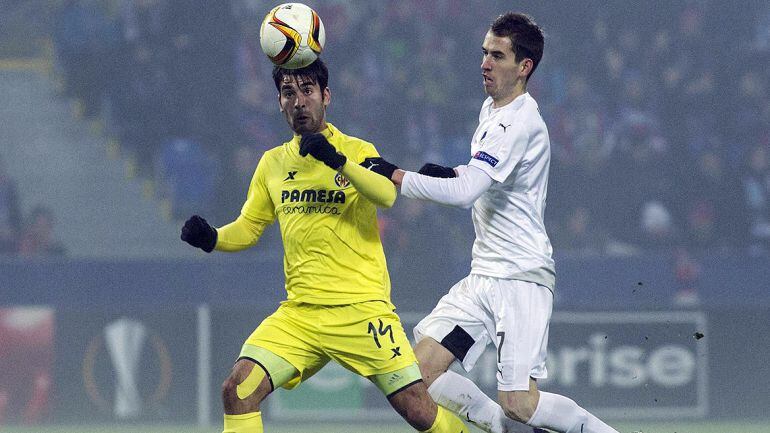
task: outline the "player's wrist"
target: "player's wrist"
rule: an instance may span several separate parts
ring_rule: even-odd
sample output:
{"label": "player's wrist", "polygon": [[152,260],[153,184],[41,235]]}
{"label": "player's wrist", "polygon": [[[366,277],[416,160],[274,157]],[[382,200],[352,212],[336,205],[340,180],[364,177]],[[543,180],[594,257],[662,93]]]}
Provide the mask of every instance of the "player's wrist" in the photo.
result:
{"label": "player's wrist", "polygon": [[403,182],[404,177],[406,173],[406,171],[402,169],[398,168],[393,172],[391,176],[391,180],[396,186],[400,186]]}
{"label": "player's wrist", "polygon": [[329,167],[336,171],[341,171],[347,161],[346,156],[342,154],[335,151],[332,151],[330,155],[323,161]]}

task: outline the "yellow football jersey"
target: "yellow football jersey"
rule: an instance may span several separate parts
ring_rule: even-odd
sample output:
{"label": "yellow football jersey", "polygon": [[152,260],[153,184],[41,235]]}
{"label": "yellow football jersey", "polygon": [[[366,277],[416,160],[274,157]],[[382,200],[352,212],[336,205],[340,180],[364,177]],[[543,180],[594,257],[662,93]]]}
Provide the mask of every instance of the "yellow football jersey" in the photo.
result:
{"label": "yellow football jersey", "polygon": [[[383,250],[379,235],[375,205],[358,193],[351,183],[343,176],[309,155],[305,157],[299,155],[299,136],[295,135],[292,140],[264,153],[253,176],[242,214],[252,219],[270,223],[278,218],[284,249],[284,267],[288,300],[315,304],[334,305],[347,304],[371,300],[382,300],[390,303],[390,282]],[[365,159],[380,156],[371,143],[344,134],[328,123],[328,128],[322,132],[333,146],[347,157],[349,162],[359,164]]]}

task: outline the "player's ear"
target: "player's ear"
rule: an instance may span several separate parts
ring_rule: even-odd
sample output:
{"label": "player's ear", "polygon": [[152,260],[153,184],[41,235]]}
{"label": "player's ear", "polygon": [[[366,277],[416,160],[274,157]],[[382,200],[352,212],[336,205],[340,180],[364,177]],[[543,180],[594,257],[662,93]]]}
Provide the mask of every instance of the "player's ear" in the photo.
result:
{"label": "player's ear", "polygon": [[280,92],[279,91],[278,96],[279,110],[282,114],[284,111],[282,104]]}
{"label": "player's ear", "polygon": [[522,77],[527,77],[532,70],[534,63],[531,58],[524,58],[520,65],[520,70],[519,75],[524,76]]}
{"label": "player's ear", "polygon": [[331,93],[330,89],[327,86],[323,91],[322,96],[323,94],[323,100],[324,108],[328,107],[329,103],[330,103]]}

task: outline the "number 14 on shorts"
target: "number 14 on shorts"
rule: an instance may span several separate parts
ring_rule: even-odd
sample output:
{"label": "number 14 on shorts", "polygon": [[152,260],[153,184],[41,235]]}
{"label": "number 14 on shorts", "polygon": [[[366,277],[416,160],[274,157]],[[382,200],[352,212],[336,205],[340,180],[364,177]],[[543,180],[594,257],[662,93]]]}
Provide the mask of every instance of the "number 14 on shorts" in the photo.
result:
{"label": "number 14 on shorts", "polygon": [[[391,344],[395,344],[393,333],[391,325],[387,325],[387,326],[383,323],[382,319],[378,319],[378,326],[376,326],[371,320],[368,324],[367,334],[372,334],[373,340],[377,348],[382,348],[379,337],[389,337]],[[391,359],[401,355],[400,350],[400,346],[397,346],[390,349],[393,353]]]}

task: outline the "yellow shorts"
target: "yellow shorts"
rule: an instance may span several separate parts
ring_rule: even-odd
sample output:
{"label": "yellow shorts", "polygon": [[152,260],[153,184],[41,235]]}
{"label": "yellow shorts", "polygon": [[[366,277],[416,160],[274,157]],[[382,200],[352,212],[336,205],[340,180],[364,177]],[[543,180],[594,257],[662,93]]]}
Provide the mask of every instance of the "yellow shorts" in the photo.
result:
{"label": "yellow shorts", "polygon": [[350,371],[366,377],[387,373],[413,365],[416,359],[398,316],[390,304],[382,301],[369,301],[354,304],[334,306],[284,302],[276,312],[266,318],[247,339],[245,344],[264,348],[286,360],[298,370],[299,374],[285,383],[273,383],[275,387],[282,386],[288,389],[296,387],[300,382],[308,379],[332,359]]}

